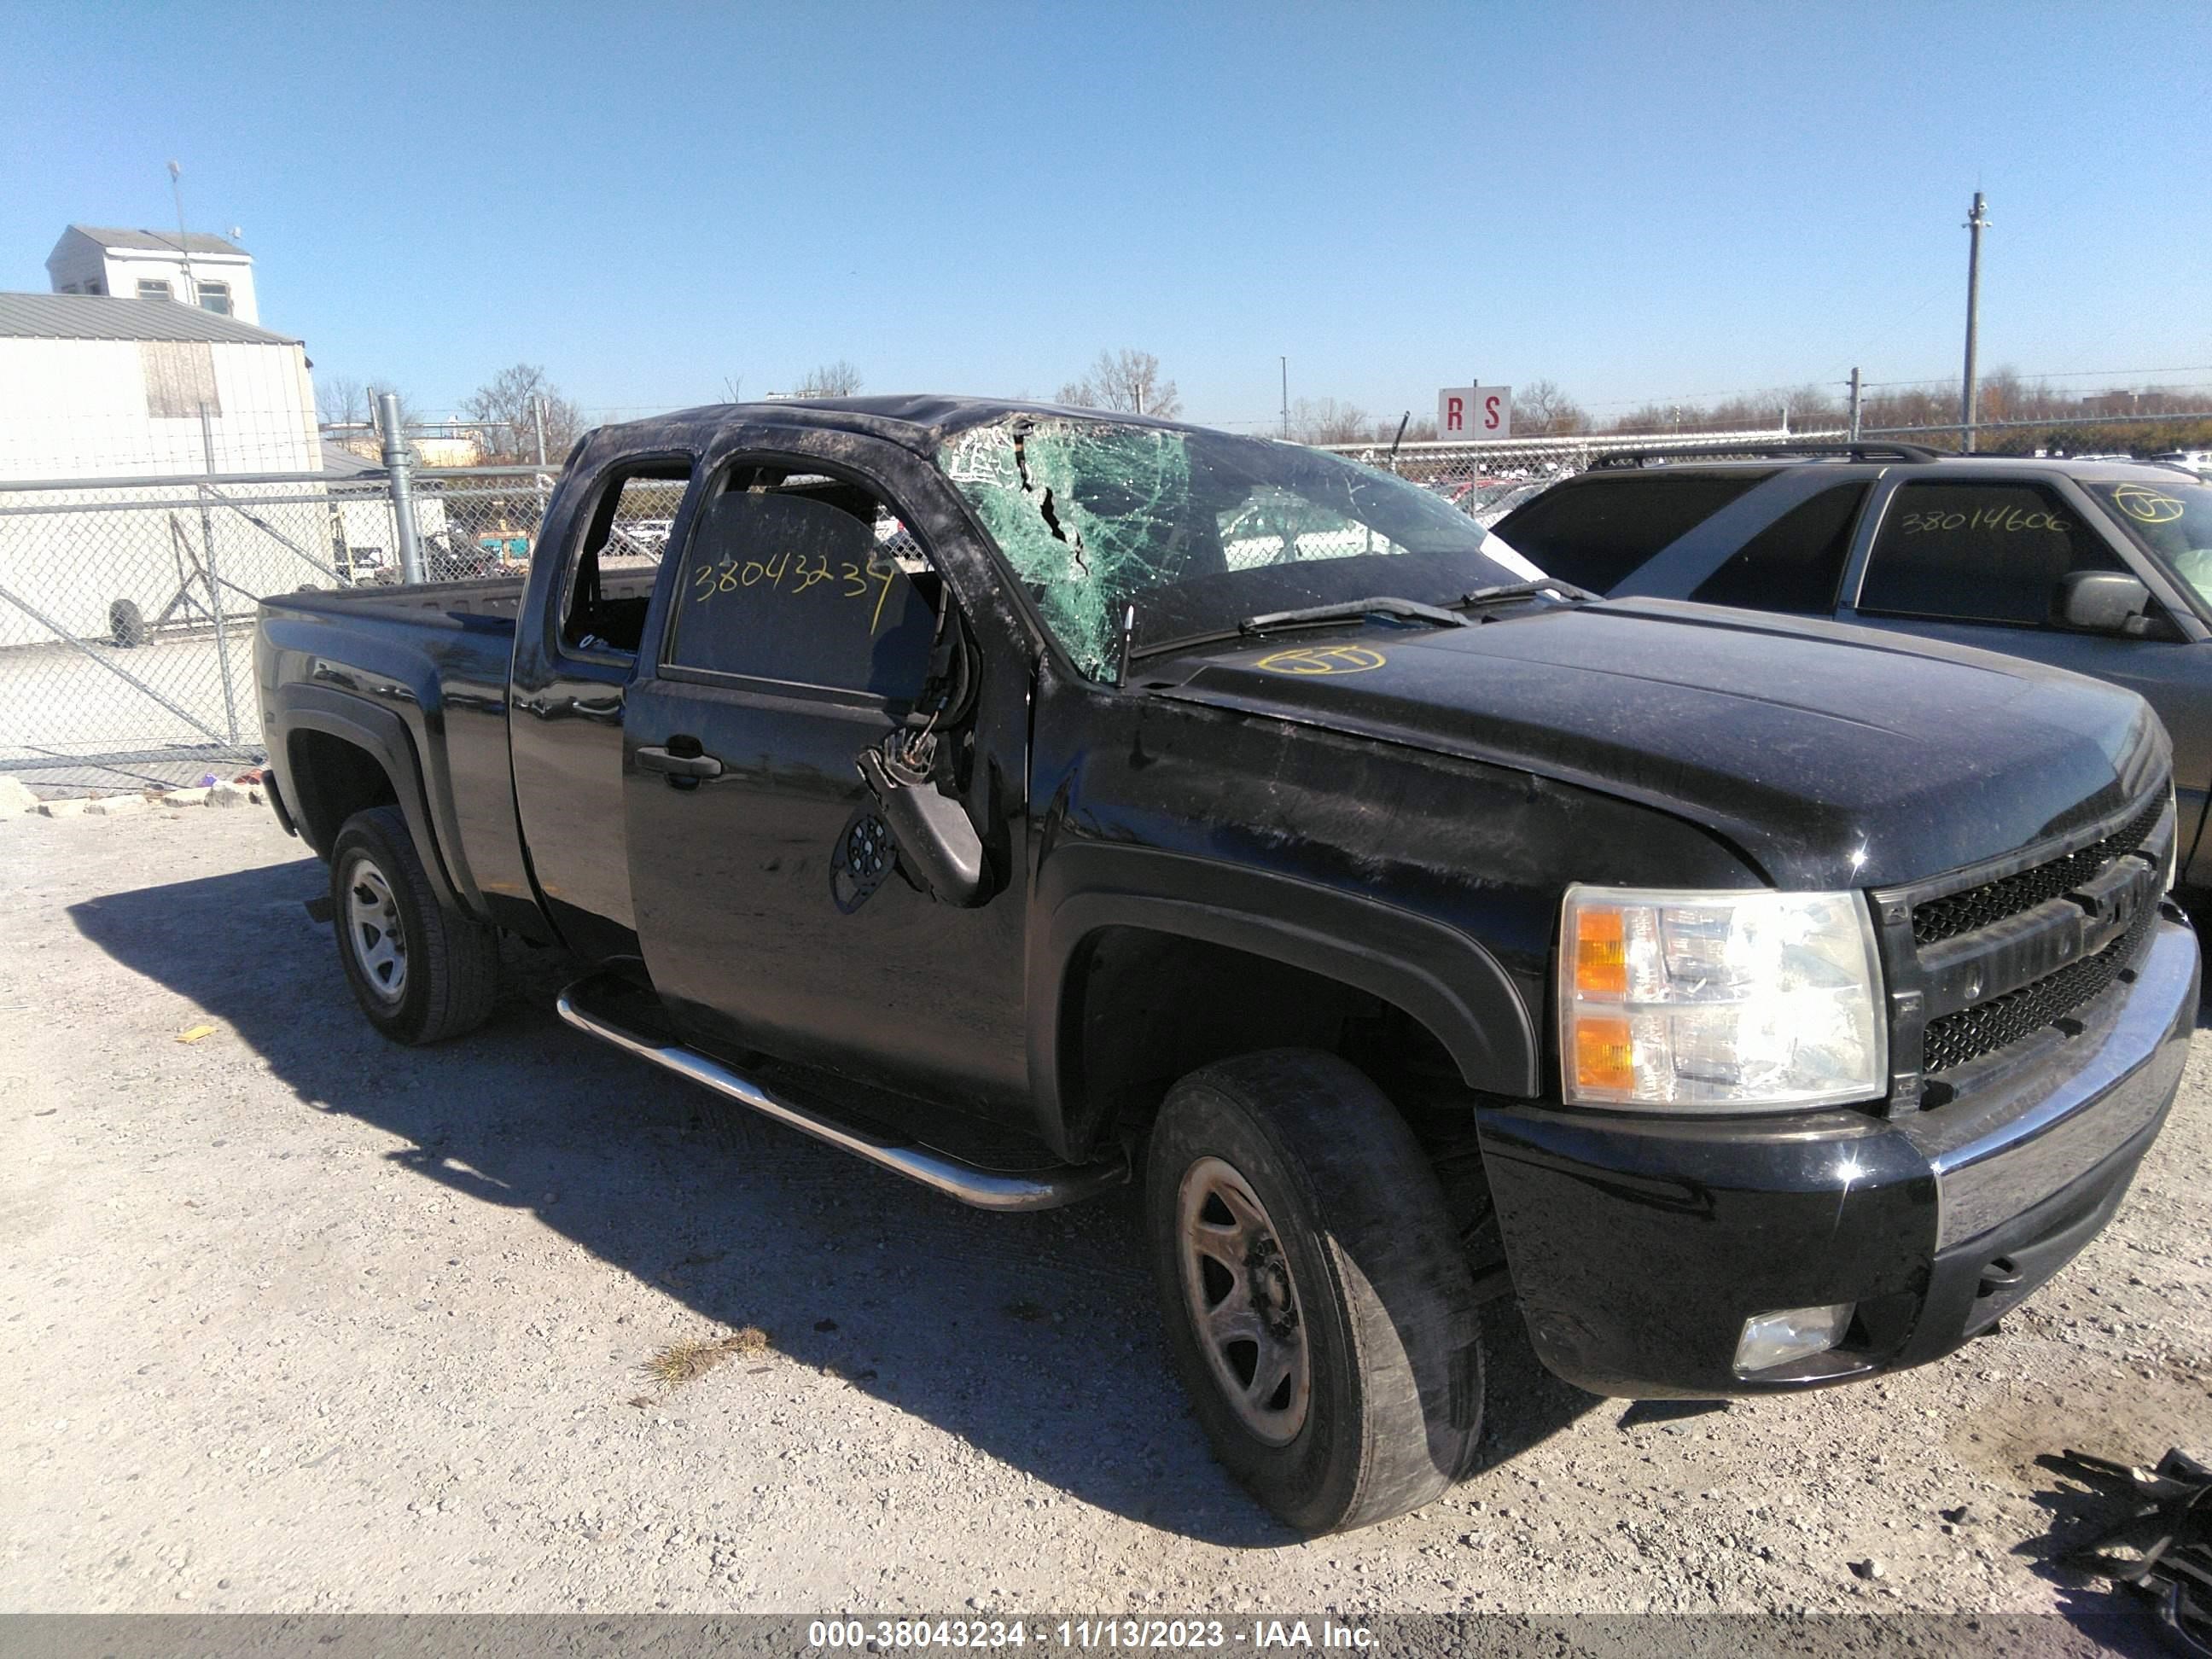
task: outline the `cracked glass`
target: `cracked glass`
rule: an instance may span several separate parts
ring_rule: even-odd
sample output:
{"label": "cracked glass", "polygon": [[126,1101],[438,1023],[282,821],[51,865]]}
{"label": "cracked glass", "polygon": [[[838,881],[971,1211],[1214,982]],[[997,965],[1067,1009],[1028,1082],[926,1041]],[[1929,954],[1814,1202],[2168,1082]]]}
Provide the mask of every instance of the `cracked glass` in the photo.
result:
{"label": "cracked glass", "polygon": [[1140,651],[1185,638],[1234,630],[1241,619],[1258,613],[1380,594],[1449,605],[1474,588],[1524,580],[1542,574],[1436,494],[1386,473],[1296,446],[1197,429],[1069,416],[1017,415],[949,436],[937,459],[1027,591],[1046,625],[1080,671],[1094,679],[1113,678],[1123,624],[1133,609],[1133,644]]}

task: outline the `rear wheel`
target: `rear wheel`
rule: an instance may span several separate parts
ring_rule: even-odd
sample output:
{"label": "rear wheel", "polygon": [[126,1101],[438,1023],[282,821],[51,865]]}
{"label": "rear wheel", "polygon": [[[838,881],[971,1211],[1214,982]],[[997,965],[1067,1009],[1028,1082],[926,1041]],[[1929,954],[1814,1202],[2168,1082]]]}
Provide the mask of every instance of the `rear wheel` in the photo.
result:
{"label": "rear wheel", "polygon": [[410,1046],[430,1043],[472,1030],[488,1018],[497,990],[498,939],[495,930],[441,906],[398,807],[386,805],[363,811],[347,819],[334,843],[331,864],[333,920],[342,964],[363,1012],[384,1035]]}
{"label": "rear wheel", "polygon": [[1240,1057],[1195,1071],[1172,1089],[1152,1131],[1146,1171],[1146,1226],[1154,1275],[1175,1364],[1222,1463],[1279,1517],[1311,1534],[1354,1528],[1412,1509],[1440,1494],[1470,1466],[1480,1431],[1483,1376],[1474,1284],[1426,1158],[1405,1122],[1367,1077],[1336,1056],[1316,1051],[1277,1050]]}

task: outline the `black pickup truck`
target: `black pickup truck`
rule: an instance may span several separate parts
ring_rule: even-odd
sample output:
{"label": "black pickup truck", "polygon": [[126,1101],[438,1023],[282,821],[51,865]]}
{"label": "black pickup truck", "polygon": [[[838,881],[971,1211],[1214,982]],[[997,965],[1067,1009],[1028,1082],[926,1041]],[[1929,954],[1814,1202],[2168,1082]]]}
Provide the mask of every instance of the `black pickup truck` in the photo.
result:
{"label": "black pickup truck", "polygon": [[[872,1162],[985,1207],[1041,1208],[1138,1180],[1170,1349],[1218,1455],[1268,1506],[1306,1530],[1356,1527],[1422,1503],[1472,1466],[1484,1399],[1480,1309],[1516,1310],[1545,1364],[1593,1392],[1697,1397],[1807,1389],[1929,1361],[1990,1327],[2109,1220],[2174,1098],[2199,996],[2197,940],[2169,898],[2176,838],[2167,735],[2133,693],[1973,649],[1666,600],[1601,601],[1544,575],[1430,492],[1311,450],[1139,417],[988,401],[917,397],[715,407],[597,431],[571,455],[526,580],[292,595],[264,602],[256,661],[279,817],[330,862],[340,962],[368,1018],[402,1042],[457,1036],[489,1013],[503,929],[582,959],[560,1012],[572,1024]],[[676,501],[665,539],[621,533]]]}

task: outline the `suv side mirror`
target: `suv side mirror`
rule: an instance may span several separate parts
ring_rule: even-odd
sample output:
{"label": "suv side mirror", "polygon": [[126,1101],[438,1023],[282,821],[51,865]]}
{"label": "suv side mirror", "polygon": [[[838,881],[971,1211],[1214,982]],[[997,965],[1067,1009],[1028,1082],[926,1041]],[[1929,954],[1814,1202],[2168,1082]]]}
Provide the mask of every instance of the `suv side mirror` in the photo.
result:
{"label": "suv side mirror", "polygon": [[2113,572],[2079,571],[2069,573],[2061,581],[2058,608],[2062,623],[2068,628],[2087,632],[2140,635],[2148,631],[2150,595],[2144,583],[2133,575]]}

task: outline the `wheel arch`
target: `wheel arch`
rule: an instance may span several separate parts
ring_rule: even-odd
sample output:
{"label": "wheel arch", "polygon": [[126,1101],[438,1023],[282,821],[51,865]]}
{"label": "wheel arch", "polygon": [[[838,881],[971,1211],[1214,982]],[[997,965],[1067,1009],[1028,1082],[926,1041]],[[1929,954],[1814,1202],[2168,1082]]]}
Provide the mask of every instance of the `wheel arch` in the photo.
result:
{"label": "wheel arch", "polygon": [[[1031,945],[1030,1060],[1042,1134],[1067,1157],[1084,1152],[1157,1082],[1161,1067],[1200,1065],[1251,1048],[1311,1042],[1319,1020],[1376,1010],[1401,1017],[1436,1046],[1468,1087],[1515,1097],[1535,1093],[1540,1048],[1528,1008],[1502,967],[1477,941],[1443,924],[1380,901],[1291,877],[1149,849],[1087,844],[1059,849],[1049,858]],[[1147,962],[1171,964],[1165,976],[1146,975]]]}
{"label": "wheel arch", "polygon": [[444,847],[435,830],[415,746],[399,716],[342,694],[316,687],[293,687],[285,697],[281,713],[282,743],[270,745],[283,755],[282,781],[291,817],[302,836],[320,857],[326,859],[346,818],[368,807],[391,803],[399,807],[441,902],[460,914],[473,915],[446,864]]}

